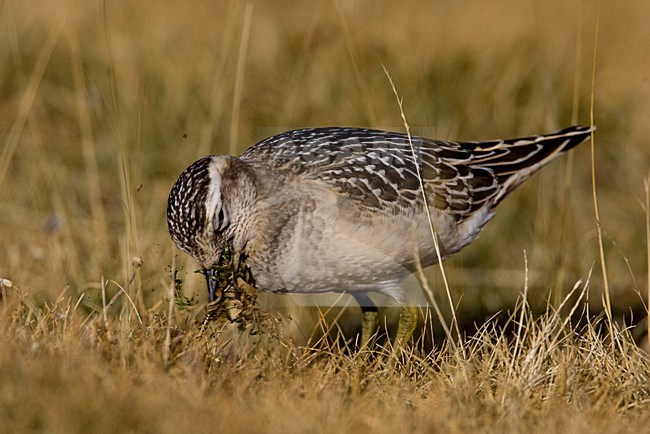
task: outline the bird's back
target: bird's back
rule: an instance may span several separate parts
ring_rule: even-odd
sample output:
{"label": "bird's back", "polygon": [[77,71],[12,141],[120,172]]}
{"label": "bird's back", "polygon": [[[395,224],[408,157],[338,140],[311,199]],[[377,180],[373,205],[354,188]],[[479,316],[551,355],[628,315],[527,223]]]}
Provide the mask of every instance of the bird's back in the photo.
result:
{"label": "bird's back", "polygon": [[428,204],[452,216],[457,221],[466,220],[484,206],[495,206],[511,191],[547,163],[584,140],[591,132],[590,128],[574,126],[552,134],[504,140],[458,142],[435,140],[398,133],[367,129],[331,127],[293,130],[266,139],[253,146],[241,155],[242,160],[267,165],[277,172],[285,171],[306,178],[318,179],[330,185],[347,199],[372,212],[400,209],[421,208],[423,204],[421,188],[425,188]]}

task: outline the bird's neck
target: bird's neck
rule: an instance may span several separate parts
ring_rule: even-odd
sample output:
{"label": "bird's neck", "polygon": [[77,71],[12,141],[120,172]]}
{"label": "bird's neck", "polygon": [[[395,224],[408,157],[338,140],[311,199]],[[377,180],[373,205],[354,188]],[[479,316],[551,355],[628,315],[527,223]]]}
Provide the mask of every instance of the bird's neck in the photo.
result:
{"label": "bird's neck", "polygon": [[258,190],[255,177],[248,173],[242,173],[240,179],[237,179],[237,187],[232,194],[228,194],[224,204],[229,215],[228,237],[231,241],[234,252],[238,257],[244,254],[248,244],[255,235],[258,216],[256,211],[258,195]]}

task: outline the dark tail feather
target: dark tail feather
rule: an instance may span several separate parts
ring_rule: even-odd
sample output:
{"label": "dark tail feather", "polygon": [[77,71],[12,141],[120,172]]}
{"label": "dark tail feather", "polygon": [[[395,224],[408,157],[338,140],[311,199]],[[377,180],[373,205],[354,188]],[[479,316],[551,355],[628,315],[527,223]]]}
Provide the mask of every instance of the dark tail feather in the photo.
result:
{"label": "dark tail feather", "polygon": [[527,179],[534,173],[563,153],[571,149],[588,138],[595,129],[591,127],[573,126],[557,132],[545,135],[513,139],[472,144],[475,148],[471,151],[474,156],[467,164],[474,169],[487,169],[491,171],[501,186],[499,193],[494,198],[494,205],[498,204],[504,197]]}

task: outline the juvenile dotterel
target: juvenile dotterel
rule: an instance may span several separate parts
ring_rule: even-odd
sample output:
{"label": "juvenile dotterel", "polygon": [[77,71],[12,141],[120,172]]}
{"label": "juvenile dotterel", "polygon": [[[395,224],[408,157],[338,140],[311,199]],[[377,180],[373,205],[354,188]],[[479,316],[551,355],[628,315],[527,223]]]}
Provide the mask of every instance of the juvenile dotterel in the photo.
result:
{"label": "juvenile dotterel", "polygon": [[[496,205],[510,192],[546,164],[581,142],[591,134],[592,128],[574,126],[552,134],[506,140],[478,142],[452,142],[413,137],[398,133],[356,128],[312,128],[289,131],[266,139],[252,146],[239,157],[211,155],[196,161],[181,174],[170,192],[167,212],[169,231],[177,246],[197,260],[207,274],[211,301],[215,298],[214,275],[224,245],[231,244],[236,261],[242,260],[250,269],[259,290],[281,293],[345,292],[354,295],[364,310],[364,344],[372,332],[375,316],[367,292],[381,292],[400,302],[405,300],[401,282],[415,267],[417,254],[423,266],[434,264],[437,259],[421,189],[423,185],[434,230],[440,242],[443,259],[457,252],[477,237],[482,227],[494,214]],[[413,309],[406,309],[401,317],[396,339],[400,344],[409,337],[415,324]]]}

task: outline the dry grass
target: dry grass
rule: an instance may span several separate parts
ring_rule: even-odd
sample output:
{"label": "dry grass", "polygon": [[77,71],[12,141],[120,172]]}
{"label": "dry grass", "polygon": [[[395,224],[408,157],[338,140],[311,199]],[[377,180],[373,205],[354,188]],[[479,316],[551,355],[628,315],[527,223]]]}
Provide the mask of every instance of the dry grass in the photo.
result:
{"label": "dry grass", "polygon": [[[274,333],[241,334],[232,326],[201,326],[200,315],[183,310],[176,312],[172,328],[160,310],[141,311],[142,324],[125,310],[103,322],[101,315],[85,315],[66,294],[53,304],[37,308],[30,305],[28,295],[18,292],[3,302],[1,328],[2,333],[0,415],[8,433],[28,430],[62,432],[260,432],[264,431],[321,432],[368,430],[387,432],[449,432],[558,431],[623,432],[644,429],[650,415],[649,363],[626,332],[614,331],[611,340],[602,339],[607,325],[593,320],[578,327],[551,310],[535,320],[525,303],[511,318],[514,333],[488,322],[457,351],[445,345],[427,354],[416,347],[396,362],[388,349],[367,354],[349,351],[340,339],[325,339],[310,347],[297,347],[283,332],[281,323]],[[585,309],[581,301],[572,308]]]}
{"label": "dry grass", "polygon": [[[402,2],[240,3],[196,0],[182,4],[166,0],[146,5],[122,0],[95,4],[72,0],[39,4],[11,0],[0,3],[0,278],[5,278],[0,305],[0,418],[6,431],[282,431],[576,431],[611,432],[643,429],[648,423],[648,363],[626,330],[601,318],[603,285],[591,189],[588,145],[549,167],[508,199],[478,241],[445,265],[455,311],[465,338],[454,346],[445,341],[438,320],[427,320],[413,353],[394,366],[381,350],[370,356],[351,351],[359,317],[355,308],[329,309],[322,325],[312,307],[293,309],[269,333],[252,336],[201,324],[205,295],[202,281],[190,259],[173,251],[165,223],[166,194],[178,173],[200,155],[243,150],[257,139],[288,128],[310,125],[350,125],[403,129],[400,112],[382,66],[387,68],[401,97],[412,132],[439,138],[484,139],[551,130],[572,123],[588,123],[597,6],[588,2],[430,3],[416,0]],[[631,324],[644,317],[648,267],[645,185],[650,163],[650,79],[650,4],[636,0],[621,5],[603,1],[596,68],[594,116],[598,129],[594,151],[599,211],[614,323]],[[427,271],[443,313],[451,311],[437,270]],[[171,271],[177,267],[184,291],[173,303]],[[321,326],[331,332],[316,344],[305,339]],[[275,307],[287,300],[265,295],[265,305]]]}

